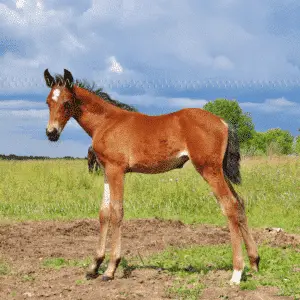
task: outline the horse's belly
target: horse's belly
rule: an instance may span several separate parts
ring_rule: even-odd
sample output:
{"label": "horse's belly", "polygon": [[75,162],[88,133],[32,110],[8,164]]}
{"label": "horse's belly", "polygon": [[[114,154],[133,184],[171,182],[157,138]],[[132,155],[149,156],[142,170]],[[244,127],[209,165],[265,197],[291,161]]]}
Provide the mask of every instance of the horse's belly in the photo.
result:
{"label": "horse's belly", "polygon": [[189,156],[185,154],[178,157],[173,157],[173,158],[156,161],[151,160],[147,161],[140,161],[135,163],[129,168],[129,172],[145,173],[152,174],[159,173],[163,173],[174,169],[181,168],[182,168],[185,163],[189,160]]}

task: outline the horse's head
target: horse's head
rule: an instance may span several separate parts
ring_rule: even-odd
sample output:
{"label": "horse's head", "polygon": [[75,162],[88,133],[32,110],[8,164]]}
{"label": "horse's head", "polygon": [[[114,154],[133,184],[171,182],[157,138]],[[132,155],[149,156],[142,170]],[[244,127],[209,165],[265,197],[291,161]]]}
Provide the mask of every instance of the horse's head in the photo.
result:
{"label": "horse's head", "polygon": [[47,68],[44,72],[44,77],[47,85],[51,90],[47,98],[46,102],[49,108],[49,119],[48,124],[46,130],[46,134],[50,141],[57,141],[61,133],[69,119],[74,115],[74,105],[73,82],[73,76],[68,70],[64,69],[64,77],[56,76],[56,80],[52,77]]}

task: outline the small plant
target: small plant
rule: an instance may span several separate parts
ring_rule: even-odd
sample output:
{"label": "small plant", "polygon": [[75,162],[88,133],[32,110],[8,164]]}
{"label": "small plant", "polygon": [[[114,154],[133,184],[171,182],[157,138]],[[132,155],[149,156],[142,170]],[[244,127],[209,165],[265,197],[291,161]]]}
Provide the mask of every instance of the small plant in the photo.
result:
{"label": "small plant", "polygon": [[34,281],[35,280],[35,276],[34,276],[30,274],[26,274],[22,276],[22,280],[25,281]]}
{"label": "small plant", "polygon": [[8,275],[10,273],[10,269],[9,265],[5,262],[0,260],[0,275]]}
{"label": "small plant", "polygon": [[43,266],[48,268],[59,269],[68,265],[68,262],[63,258],[47,258],[49,259],[45,259],[42,264]]}

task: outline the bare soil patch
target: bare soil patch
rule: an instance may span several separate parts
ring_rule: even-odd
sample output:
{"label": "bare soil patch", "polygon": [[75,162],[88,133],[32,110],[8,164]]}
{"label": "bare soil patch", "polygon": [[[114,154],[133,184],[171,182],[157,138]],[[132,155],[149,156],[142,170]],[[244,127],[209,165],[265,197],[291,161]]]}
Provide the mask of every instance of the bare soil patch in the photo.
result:
{"label": "bare soil patch", "polygon": [[[91,281],[85,281],[85,269],[78,267],[69,267],[57,269],[43,267],[41,263],[44,259],[61,257],[67,259],[82,260],[93,255],[98,238],[99,224],[97,220],[84,219],[73,221],[33,221],[0,225],[0,260],[5,262],[11,267],[8,275],[0,275],[0,299],[163,299],[167,297],[166,289],[172,285],[173,280],[172,275],[161,270],[147,268],[133,270],[129,277],[125,277],[120,267],[113,282],[102,282],[100,277]],[[227,228],[207,225],[186,225],[178,221],[166,221],[155,219],[133,220],[124,222],[122,243],[123,255],[128,259],[138,256],[145,257],[153,253],[161,251],[170,246],[183,247],[191,245],[213,245],[229,243],[229,233]],[[207,286],[200,299],[293,299],[288,297],[277,297],[275,288],[262,288],[252,291],[242,291],[237,287],[226,286],[222,288],[216,288],[216,282],[221,278],[230,276],[228,272],[221,270],[210,273],[205,283]],[[300,236],[281,232],[262,230],[255,230],[254,235],[257,242],[283,247],[300,245]]]}

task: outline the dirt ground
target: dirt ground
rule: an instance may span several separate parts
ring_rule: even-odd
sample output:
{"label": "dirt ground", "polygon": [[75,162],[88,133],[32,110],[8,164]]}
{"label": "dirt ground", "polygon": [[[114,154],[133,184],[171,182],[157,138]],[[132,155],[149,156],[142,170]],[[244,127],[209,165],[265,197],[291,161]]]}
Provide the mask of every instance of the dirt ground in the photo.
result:
{"label": "dirt ground", "polygon": [[[69,267],[57,269],[43,267],[41,263],[44,259],[52,257],[79,260],[93,255],[98,238],[99,225],[97,220],[85,220],[67,221],[34,221],[0,225],[0,261],[5,261],[11,268],[9,275],[0,275],[0,299],[120,299],[167,299],[166,289],[171,286],[174,279],[170,274],[161,270],[148,268],[133,270],[129,276],[124,276],[124,272],[119,267],[114,281],[102,282],[101,277],[85,282],[85,269],[78,267]],[[229,243],[229,233],[227,228],[203,225],[186,225],[178,221],[165,221],[154,219],[124,221],[122,244],[122,254],[128,259],[139,255],[143,257],[162,250],[169,246],[210,245]],[[199,299],[243,299],[250,300],[289,299],[293,298],[275,296],[277,292],[276,288],[263,287],[253,291],[243,291],[238,287],[231,287],[227,285],[218,288],[218,282],[222,279],[227,282],[230,278],[230,272],[221,271],[211,271],[205,282],[206,287]],[[273,246],[300,245],[300,236],[267,230],[255,230],[254,235],[257,243],[267,243]]]}

